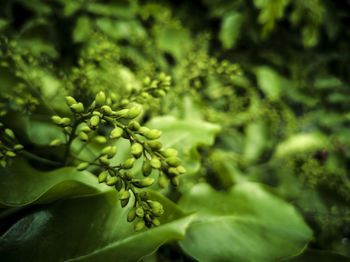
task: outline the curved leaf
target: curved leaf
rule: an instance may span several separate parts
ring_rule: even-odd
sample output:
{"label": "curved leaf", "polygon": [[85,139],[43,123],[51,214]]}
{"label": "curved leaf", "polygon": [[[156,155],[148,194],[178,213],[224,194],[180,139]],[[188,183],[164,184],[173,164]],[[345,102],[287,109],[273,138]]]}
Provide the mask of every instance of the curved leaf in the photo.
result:
{"label": "curved leaf", "polygon": [[87,171],[79,172],[73,167],[60,168],[53,171],[47,172],[40,171],[33,168],[26,162],[20,159],[16,159],[16,162],[11,167],[5,168],[0,168],[0,207],[13,206],[11,207],[22,206],[35,203],[47,203],[59,199],[91,195],[101,193],[109,189],[109,187],[105,185],[99,185],[96,177]]}
{"label": "curved leaf", "polygon": [[205,184],[194,186],[191,191],[180,200],[180,205],[188,210],[199,210],[198,219],[192,223],[187,232],[184,241],[179,243],[184,251],[199,261],[274,261],[294,255],[301,252],[312,236],[312,232],[302,219],[293,206],[285,202],[258,184],[246,182],[233,187],[229,193],[218,193]]}
{"label": "curved leaf", "polygon": [[135,234],[132,224],[126,221],[126,214],[134,201],[130,201],[129,206],[121,209],[116,192],[109,192],[98,196],[60,201],[47,206],[36,206],[25,216],[16,221],[0,238],[0,253],[3,261],[33,261],[38,262],[52,260],[59,261],[137,261],[143,257],[155,251],[159,246],[168,241],[182,239],[186,229],[193,216],[186,216],[175,204],[156,193],[151,193],[151,198],[162,203],[166,213],[162,218],[160,227],[147,230]]}

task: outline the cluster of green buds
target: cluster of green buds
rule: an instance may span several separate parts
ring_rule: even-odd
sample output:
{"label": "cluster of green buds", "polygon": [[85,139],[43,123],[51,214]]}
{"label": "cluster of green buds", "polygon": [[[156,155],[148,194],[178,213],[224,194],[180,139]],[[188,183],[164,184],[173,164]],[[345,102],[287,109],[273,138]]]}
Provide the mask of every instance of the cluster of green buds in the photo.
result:
{"label": "cluster of green buds", "polygon": [[0,144],[0,165],[5,168],[8,165],[12,158],[16,157],[17,153],[23,149],[23,145],[16,143],[16,138],[13,131],[9,128],[5,128],[3,124],[1,122],[0,124],[0,133],[1,137]]}
{"label": "cluster of green buds", "polygon": [[[137,117],[142,113],[142,105],[132,102],[120,108],[108,103],[105,93],[101,91],[96,95],[95,99],[90,106],[86,108],[81,102],[77,102],[73,97],[66,97],[66,101],[70,108],[73,114],[73,118],[64,118],[57,116],[53,116],[52,119],[56,125],[62,127],[67,136],[67,152],[66,157],[70,157],[70,151],[69,147],[74,139],[78,139],[85,144],[94,141],[107,144],[92,161],[86,161],[79,159],[80,163],[76,167],[80,171],[93,167],[99,182],[115,188],[119,193],[120,204],[123,207],[127,206],[130,201],[132,195],[134,195],[135,200],[132,208],[129,213],[127,220],[131,222],[138,218],[139,221],[135,224],[135,230],[139,231],[144,227],[158,226],[160,223],[158,219],[163,213],[163,208],[161,204],[155,201],[148,199],[148,194],[141,190],[153,185],[156,181],[150,176],[153,170],[154,175],[158,175],[158,184],[164,188],[168,186],[169,182],[176,187],[179,183],[178,176],[186,171],[177,155],[177,150],[170,148],[164,148],[159,139],[163,133],[159,130],[153,129],[143,126],[137,121]],[[117,153],[117,147],[113,145],[119,139],[127,139],[130,143],[130,152],[132,156],[123,162],[118,164],[113,164],[111,160]],[[140,176],[134,176],[131,171],[137,159],[142,159],[142,167],[140,171]],[[108,135],[102,136],[96,135],[98,130],[109,130]],[[54,146],[64,142],[53,140],[51,144]],[[170,80],[165,78],[162,84]]]}

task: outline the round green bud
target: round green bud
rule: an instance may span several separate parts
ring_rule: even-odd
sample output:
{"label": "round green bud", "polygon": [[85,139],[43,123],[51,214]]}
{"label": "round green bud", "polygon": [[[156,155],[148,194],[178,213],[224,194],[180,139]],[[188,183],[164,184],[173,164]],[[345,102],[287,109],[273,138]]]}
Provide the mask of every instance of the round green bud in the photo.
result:
{"label": "round green bud", "polygon": [[144,136],[149,139],[152,140],[157,139],[161,136],[162,132],[161,131],[156,129],[153,129],[149,131],[144,133]]}
{"label": "round green bud", "polygon": [[16,153],[11,151],[7,151],[6,154],[6,156],[11,157],[15,157],[16,155]]}
{"label": "round green bud", "polygon": [[129,199],[130,197],[130,192],[129,191],[125,191],[123,192],[119,195],[119,199],[122,200]]}
{"label": "round green bud", "polygon": [[122,166],[124,170],[125,169],[131,169],[133,167],[135,160],[135,158],[130,158],[128,159],[124,162]]}
{"label": "round green bud", "polygon": [[139,143],[134,143],[131,147],[131,154],[135,157],[137,158],[140,157],[143,151],[143,146]]}
{"label": "round green bud", "polygon": [[70,125],[71,121],[71,119],[69,118],[61,118],[61,122],[60,125],[65,126],[66,126]]}
{"label": "round green bud", "polygon": [[103,144],[107,142],[107,139],[103,136],[96,136],[95,138],[94,136],[94,141],[98,143]]}
{"label": "round green bud", "polygon": [[109,159],[114,157],[116,153],[117,148],[115,147],[117,146],[108,146],[102,149],[102,154],[107,155],[107,159],[108,157]]}
{"label": "round green bud", "polygon": [[88,135],[86,133],[82,132],[80,132],[78,136],[80,140],[85,141],[89,140],[88,139]]}
{"label": "round green bud", "polygon": [[180,174],[184,174],[186,171],[186,170],[183,166],[179,166],[176,168],[177,170]]}
{"label": "round green bud", "polygon": [[133,175],[131,173],[127,172],[125,172],[124,175],[125,179],[128,179],[126,180],[131,181],[133,179]]}
{"label": "round green bud", "polygon": [[159,152],[163,155],[163,156],[167,158],[169,157],[173,157],[177,156],[178,152],[178,151],[172,148],[167,148],[169,149],[164,149]]}
{"label": "round green bud", "polygon": [[128,114],[129,110],[130,109],[124,109],[120,110],[116,112],[115,113],[116,116],[120,117],[124,117]]}
{"label": "round green bud", "polygon": [[100,117],[96,115],[93,115],[90,119],[90,126],[93,128],[97,127],[100,121]]}
{"label": "round green bud", "polygon": [[105,171],[103,171],[99,174],[98,179],[99,183],[101,183],[105,181],[106,181],[107,177],[107,174],[109,174]]}
{"label": "round green bud", "polygon": [[159,169],[161,167],[161,163],[159,159],[155,157],[153,157],[150,162],[151,167],[156,168],[154,169]]}
{"label": "round green bud", "polygon": [[180,174],[177,169],[178,168],[172,167],[170,167],[167,171],[167,173],[172,175],[175,176],[179,175]]}
{"label": "round green bud", "polygon": [[84,111],[84,107],[82,103],[80,102],[78,103],[73,104],[69,107],[75,112],[78,113],[82,113]]}
{"label": "round green bud", "polygon": [[138,131],[140,127],[140,124],[136,121],[132,121],[128,124],[128,128],[133,131]]}
{"label": "round green bud", "polygon": [[83,132],[90,132],[91,130],[89,126],[85,125],[83,127],[82,126],[80,130]]}
{"label": "round green bud", "polygon": [[136,210],[137,209],[133,208],[128,212],[127,219],[127,221],[130,222],[134,221],[134,220],[136,217]]}
{"label": "round green bud", "polygon": [[148,86],[151,82],[151,78],[147,76],[147,77],[144,78],[143,83],[144,86]]}
{"label": "round green bud", "polygon": [[154,182],[155,180],[152,178],[148,177],[146,178],[145,178],[141,180],[135,180],[132,182],[134,186],[139,187],[137,188],[142,188],[151,186]]}
{"label": "round green bud", "polygon": [[115,127],[111,132],[110,134],[110,138],[112,139],[116,139],[122,136],[123,132],[123,129],[119,127]]}
{"label": "round green bud", "polygon": [[146,177],[150,175],[152,171],[152,167],[149,160],[148,159],[144,157],[142,168],[142,172],[145,177],[146,175]]}
{"label": "round green bud", "polygon": [[105,165],[109,165],[109,161],[107,157],[104,155],[100,157],[99,160],[101,164]]}
{"label": "round green bud", "polygon": [[53,122],[57,125],[60,125],[61,123],[61,117],[60,117],[56,115],[54,116],[51,117],[51,118]]}
{"label": "round green bud", "polygon": [[137,222],[134,227],[134,230],[137,232],[141,231],[145,226],[145,222],[142,220],[138,222]]}
{"label": "round green bud", "polygon": [[106,105],[105,105],[101,107],[102,111],[105,115],[109,115],[108,116],[113,114],[113,111],[110,106]]}
{"label": "round green bud", "polygon": [[70,106],[77,103],[77,101],[71,96],[66,96],[65,98],[66,102],[68,105],[69,106]]}
{"label": "round green bud", "polygon": [[157,201],[153,201],[149,200],[150,201],[147,201],[152,210],[152,214],[157,217],[160,217],[164,212],[164,211],[163,207],[161,203]]}
{"label": "round green bud", "polygon": [[142,126],[141,126],[138,131],[139,133],[145,136],[147,132],[151,131],[150,130],[148,127]]}
{"label": "round green bud", "polygon": [[107,180],[106,184],[109,186],[112,186],[116,184],[118,180],[118,177],[112,176],[114,177],[109,177]]}
{"label": "round green bud", "polygon": [[96,95],[95,100],[96,106],[100,106],[104,105],[106,98],[106,96],[104,92],[102,91],[101,91]]}
{"label": "round green bud", "polygon": [[6,128],[4,131],[6,135],[13,139],[15,139],[15,137],[14,132],[10,129]]}
{"label": "round green bud", "polygon": [[166,162],[171,166],[177,167],[178,166],[181,164],[181,160],[177,157],[170,157],[166,159]]}
{"label": "round green bud", "polygon": [[174,186],[178,186],[179,185],[179,181],[178,177],[175,177],[171,178],[171,184]]}
{"label": "round green bud", "polygon": [[62,141],[58,139],[54,139],[56,140],[51,141],[49,145],[52,146],[58,146],[62,144]]}
{"label": "round green bud", "polygon": [[142,109],[141,106],[136,106],[134,107],[133,107],[130,109],[129,110],[125,116],[127,118],[131,119],[135,118],[140,114]]}
{"label": "round green bud", "polygon": [[169,181],[163,173],[162,172],[159,176],[158,181],[158,185],[162,188],[167,188],[169,183]]}
{"label": "round green bud", "polygon": [[143,218],[144,216],[144,212],[143,208],[139,207],[136,209],[136,214],[139,218]]}
{"label": "round green bud", "polygon": [[159,219],[155,218],[152,220],[152,224],[157,227],[160,226],[160,222]]}
{"label": "round green bud", "polygon": [[165,96],[166,94],[164,90],[156,90],[153,92],[153,96],[157,98]]}
{"label": "round green bud", "polygon": [[119,191],[122,189],[123,185],[122,179],[118,178],[118,179],[115,185],[116,190]]}
{"label": "round green bud", "polygon": [[7,162],[5,160],[1,160],[0,163],[1,167],[5,168],[7,166]]}
{"label": "round green bud", "polygon": [[16,151],[22,150],[24,148],[23,145],[19,144],[16,145],[12,148]]}
{"label": "round green bud", "polygon": [[82,171],[86,169],[89,165],[89,163],[87,162],[82,162],[84,163],[80,163],[77,167],[77,170],[80,171]]}
{"label": "round green bud", "polygon": [[157,151],[161,149],[162,147],[162,143],[158,140],[151,140],[153,141],[149,141],[148,143],[152,150]]}

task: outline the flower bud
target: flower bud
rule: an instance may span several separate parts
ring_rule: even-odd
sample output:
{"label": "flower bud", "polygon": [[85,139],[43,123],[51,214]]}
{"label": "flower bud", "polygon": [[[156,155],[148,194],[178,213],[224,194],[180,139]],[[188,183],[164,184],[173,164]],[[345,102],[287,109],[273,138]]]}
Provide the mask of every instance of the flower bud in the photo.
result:
{"label": "flower bud", "polygon": [[66,96],[65,98],[66,102],[68,105],[69,106],[70,106],[77,103],[77,101],[71,96]]}
{"label": "flower bud", "polygon": [[152,172],[152,168],[150,162],[147,158],[144,157],[142,168],[142,172],[145,177],[149,176],[151,173]]}
{"label": "flower bud", "polygon": [[179,175],[180,174],[177,169],[178,168],[172,167],[170,167],[167,171],[167,173],[172,175],[175,176]]}
{"label": "flower bud", "polygon": [[161,136],[162,132],[161,131],[156,129],[153,129],[147,132],[145,132],[144,136],[149,139],[152,140],[157,139]]}
{"label": "flower bud", "polygon": [[171,178],[171,184],[174,186],[178,186],[179,185],[179,181],[178,177],[175,177]]}
{"label": "flower bud", "polygon": [[85,125],[83,127],[82,126],[80,130],[83,132],[90,132],[91,130],[89,126]]}
{"label": "flower bud", "polygon": [[177,170],[180,174],[184,174],[186,171],[186,170],[183,166],[179,166],[176,168]]}
{"label": "flower bud", "polygon": [[84,111],[84,107],[82,103],[80,102],[75,104],[74,104],[69,107],[75,112],[78,113],[82,113]]}
{"label": "flower bud", "polygon": [[107,139],[103,136],[96,136],[95,138],[94,136],[94,141],[100,144],[103,144],[107,142]]}
{"label": "flower bud", "polygon": [[106,96],[104,92],[102,91],[101,91],[96,95],[95,100],[96,106],[100,106],[104,105],[106,98]]}
{"label": "flower bud", "polygon": [[139,143],[134,143],[131,147],[131,154],[136,158],[140,157],[143,151],[143,146]]}
{"label": "flower bud", "polygon": [[125,172],[124,175],[125,179],[128,179],[126,180],[131,181],[133,179],[133,175],[131,173],[127,172]]}
{"label": "flower bud", "polygon": [[128,128],[133,131],[138,131],[140,127],[140,124],[136,121],[132,121],[128,124]]}
{"label": "flower bud", "polygon": [[89,140],[88,139],[88,135],[86,133],[82,132],[80,132],[78,136],[80,140],[85,141]]}
{"label": "flower bud", "polygon": [[101,164],[105,165],[109,165],[109,161],[107,157],[104,155],[100,157],[99,160]]}
{"label": "flower bud", "polygon": [[105,105],[101,107],[102,111],[105,115],[109,115],[108,116],[113,114],[113,111],[110,106],[106,105]]}
{"label": "flower bud", "polygon": [[164,149],[159,152],[163,155],[163,156],[167,158],[169,157],[173,157],[177,156],[178,153],[177,150],[176,150],[172,148],[167,148],[169,149]]}
{"label": "flower bud", "polygon": [[154,169],[159,169],[161,167],[161,163],[159,159],[155,157],[153,157],[150,162],[151,167],[156,168]]}
{"label": "flower bud", "polygon": [[145,136],[147,132],[150,132],[150,129],[148,127],[142,126],[141,126],[138,131],[139,133]]}
{"label": "flower bud", "polygon": [[7,151],[6,154],[6,156],[11,157],[15,157],[16,155],[16,153],[11,151]]}
{"label": "flower bud", "polygon": [[60,125],[65,126],[66,126],[70,125],[71,121],[71,119],[69,118],[61,118],[61,122]]}
{"label": "flower bud", "polygon": [[164,90],[156,90],[153,92],[153,96],[157,98],[165,96],[166,94]]}
{"label": "flower bud", "polygon": [[131,169],[133,167],[135,160],[135,158],[130,158],[128,159],[124,162],[122,166],[124,170],[125,169]]}
{"label": "flower bud", "polygon": [[4,131],[6,135],[13,139],[15,139],[15,137],[14,132],[10,129],[6,128]]}
{"label": "flower bud", "polygon": [[143,83],[144,86],[148,86],[151,82],[150,76],[149,78],[148,76],[144,78]]}
{"label": "flower bud", "polygon": [[60,139],[56,139],[52,141],[51,141],[49,145],[52,146],[58,146],[62,144],[62,141],[58,140]]}
{"label": "flower bud", "polygon": [[123,132],[123,129],[119,127],[115,127],[111,132],[110,134],[110,138],[112,139],[116,139],[122,136]]}
{"label": "flower bud", "polygon": [[162,188],[167,188],[169,183],[169,181],[163,173],[162,172],[159,176],[158,181],[158,185]]}
{"label": "flower bud", "polygon": [[97,125],[98,125],[100,121],[100,117],[96,115],[93,115],[90,119],[90,126],[93,128],[97,127]]}
{"label": "flower bud", "polygon": [[141,106],[135,106],[128,110],[127,114],[124,116],[127,118],[132,119],[137,117],[141,112]]}
{"label": "flower bud", "polygon": [[107,180],[106,184],[109,186],[112,186],[116,184],[119,178],[117,177],[109,177]]}
{"label": "flower bud", "polygon": [[157,227],[160,226],[160,222],[159,219],[155,218],[152,220],[152,224]]}
{"label": "flower bud", "polygon": [[123,192],[119,195],[119,199],[122,200],[129,199],[130,197],[130,192],[129,191],[125,191]]}
{"label": "flower bud", "polygon": [[99,174],[98,179],[99,183],[101,183],[105,181],[106,181],[107,177],[107,173],[108,172],[104,171]]}
{"label": "flower bud", "polygon": [[135,180],[131,183],[135,186],[139,188],[142,188],[151,186],[154,182],[155,180],[152,178],[149,177],[145,178],[141,180]]}
{"label": "flower bud", "polygon": [[170,166],[172,166],[176,167],[180,165],[181,164],[181,160],[177,157],[169,157],[171,158],[167,158],[166,161]]}
{"label": "flower bud", "polygon": [[87,162],[82,162],[84,163],[80,163],[77,167],[77,170],[80,171],[82,171],[86,169],[89,165],[89,163]]}
{"label": "flower bud", "polygon": [[54,116],[51,117],[51,118],[53,122],[57,125],[60,125],[61,124],[61,120],[62,118],[56,115]]}
{"label": "flower bud", "polygon": [[142,220],[138,222],[137,222],[134,227],[134,230],[137,232],[141,231],[145,226],[145,222]]}
{"label": "flower bud", "polygon": [[162,143],[158,140],[151,140],[153,141],[149,141],[148,143],[152,150],[157,151],[161,149],[162,147]]}
{"label": "flower bud", "polygon": [[150,206],[152,210],[152,214],[157,217],[160,217],[164,212],[164,211],[163,207],[161,203],[157,201],[153,201],[149,200],[150,201],[147,201]]}
{"label": "flower bud", "polygon": [[136,214],[139,218],[143,218],[144,216],[144,212],[143,208],[139,207],[136,209]]}
{"label": "flower bud", "polygon": [[127,219],[127,221],[130,222],[134,221],[134,220],[136,217],[136,210],[137,209],[133,208],[128,212]]}
{"label": "flower bud", "polygon": [[114,157],[116,153],[116,149],[117,150],[115,146],[108,146],[102,149],[102,154],[103,154],[107,155],[107,159],[108,157],[109,159]]}
{"label": "flower bud", "polygon": [[22,150],[24,148],[23,145],[19,144],[16,145],[12,148],[16,151]]}
{"label": "flower bud", "polygon": [[115,114],[116,116],[121,117],[125,117],[129,111],[129,109],[124,109],[117,111]]}

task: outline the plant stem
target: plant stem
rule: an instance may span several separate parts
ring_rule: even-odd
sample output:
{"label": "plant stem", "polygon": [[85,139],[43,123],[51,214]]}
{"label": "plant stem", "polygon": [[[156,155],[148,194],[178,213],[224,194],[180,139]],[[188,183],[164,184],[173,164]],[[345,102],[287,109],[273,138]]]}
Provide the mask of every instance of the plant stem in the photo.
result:
{"label": "plant stem", "polygon": [[27,151],[26,151],[23,150],[18,153],[28,158],[30,158],[34,160],[36,160],[40,162],[54,166],[62,166],[62,164],[58,162],[54,161],[44,158],[41,157],[31,153]]}
{"label": "plant stem", "polygon": [[70,134],[69,139],[67,143],[65,152],[64,157],[64,166],[68,165],[67,164],[70,153],[70,151],[71,145],[75,137],[75,132],[77,128],[78,124],[78,122],[76,121],[73,126]]}

